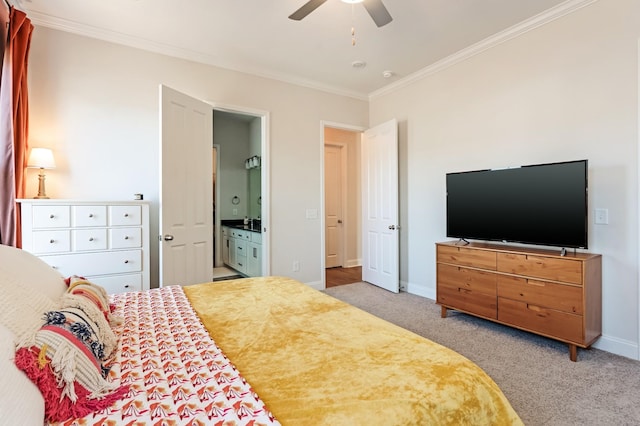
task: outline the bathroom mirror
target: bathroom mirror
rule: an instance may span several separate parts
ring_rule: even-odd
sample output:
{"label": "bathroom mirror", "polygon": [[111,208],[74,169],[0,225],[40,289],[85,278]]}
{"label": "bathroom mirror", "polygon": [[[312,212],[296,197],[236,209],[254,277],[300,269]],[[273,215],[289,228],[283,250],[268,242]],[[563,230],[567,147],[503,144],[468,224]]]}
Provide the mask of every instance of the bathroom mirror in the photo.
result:
{"label": "bathroom mirror", "polygon": [[248,201],[247,199],[249,218],[256,218],[261,217],[261,167],[256,167],[248,170]]}

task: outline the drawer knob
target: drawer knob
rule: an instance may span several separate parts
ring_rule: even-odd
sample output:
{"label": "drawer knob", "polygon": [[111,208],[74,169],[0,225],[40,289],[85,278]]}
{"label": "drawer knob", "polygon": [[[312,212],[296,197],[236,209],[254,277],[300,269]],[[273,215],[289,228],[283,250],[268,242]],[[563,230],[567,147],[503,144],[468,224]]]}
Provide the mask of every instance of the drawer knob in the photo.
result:
{"label": "drawer knob", "polygon": [[131,286],[129,284],[125,284],[124,287],[124,288],[128,288]]}
{"label": "drawer knob", "polygon": [[129,236],[125,236],[124,239],[127,240],[129,239]]}
{"label": "drawer knob", "polygon": [[51,219],[55,218],[55,215],[54,214],[50,214],[49,218]]}
{"label": "drawer knob", "polygon": [[129,263],[129,260],[125,260],[124,263],[127,264]]}
{"label": "drawer knob", "polygon": [[95,238],[91,237],[89,239],[90,242],[94,241],[94,239]]}
{"label": "drawer knob", "polygon": [[53,240],[52,238],[50,241],[50,244],[54,244],[55,242],[54,238]]}
{"label": "drawer knob", "polygon": [[91,212],[89,215],[89,218],[93,218],[94,216]]}
{"label": "drawer knob", "polygon": [[127,214],[126,212],[124,215],[125,218],[128,218],[129,216],[128,212]]}

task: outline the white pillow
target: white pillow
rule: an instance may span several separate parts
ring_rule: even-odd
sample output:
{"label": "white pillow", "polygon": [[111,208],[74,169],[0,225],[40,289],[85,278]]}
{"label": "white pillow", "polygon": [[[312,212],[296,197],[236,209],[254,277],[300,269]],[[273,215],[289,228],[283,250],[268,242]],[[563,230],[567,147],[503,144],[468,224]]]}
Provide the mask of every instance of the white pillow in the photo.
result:
{"label": "white pillow", "polygon": [[18,282],[21,287],[27,287],[56,301],[65,293],[67,287],[61,274],[46,263],[34,255],[24,250],[0,244],[0,292],[6,284],[5,280],[9,280],[15,283]]}
{"label": "white pillow", "polygon": [[56,310],[59,305],[59,300],[66,290],[66,286],[63,278],[59,273],[41,260],[28,252],[8,246],[0,245],[0,323],[9,329],[22,342],[31,337],[42,325],[44,313],[51,310]]}
{"label": "white pillow", "polygon": [[24,373],[17,368],[14,363],[15,348],[14,344],[15,336],[10,330],[0,324],[0,378],[0,423],[8,425],[44,425],[44,400],[39,390]]}

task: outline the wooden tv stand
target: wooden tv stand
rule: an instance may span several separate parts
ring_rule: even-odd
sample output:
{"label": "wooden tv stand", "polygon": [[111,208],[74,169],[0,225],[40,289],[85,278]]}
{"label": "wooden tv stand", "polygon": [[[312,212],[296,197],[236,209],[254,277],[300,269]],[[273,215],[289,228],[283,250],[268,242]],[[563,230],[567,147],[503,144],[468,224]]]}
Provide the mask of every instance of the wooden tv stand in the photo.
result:
{"label": "wooden tv stand", "polygon": [[569,345],[569,354],[571,361],[577,361],[577,347],[589,348],[601,334],[602,308],[601,281],[601,255],[585,253],[568,253],[564,256],[558,251],[536,249],[481,243],[445,242],[436,244],[437,268],[437,303],[441,305],[443,319],[447,316],[447,309],[453,309],[564,342]]}

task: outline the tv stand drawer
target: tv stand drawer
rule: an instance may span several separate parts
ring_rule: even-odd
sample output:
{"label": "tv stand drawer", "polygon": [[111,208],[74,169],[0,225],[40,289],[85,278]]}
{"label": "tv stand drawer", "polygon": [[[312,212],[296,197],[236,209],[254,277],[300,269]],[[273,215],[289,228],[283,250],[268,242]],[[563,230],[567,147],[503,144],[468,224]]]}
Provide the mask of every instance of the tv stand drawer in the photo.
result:
{"label": "tv stand drawer", "polygon": [[437,261],[443,263],[448,263],[458,265],[475,267],[483,269],[492,270],[496,270],[496,253],[494,252],[473,249],[471,248],[451,246],[437,246]]}
{"label": "tv stand drawer", "polygon": [[497,299],[495,295],[490,295],[460,286],[444,284],[438,286],[437,297],[437,302],[440,304],[491,319],[497,319]]}
{"label": "tv stand drawer", "polygon": [[499,276],[497,280],[497,292],[498,296],[508,299],[515,300],[579,315],[583,314],[583,301],[582,288],[578,286],[560,284],[518,277],[508,276]]}
{"label": "tv stand drawer", "polygon": [[497,253],[497,270],[499,271],[531,277],[542,278],[551,280],[576,284],[582,284],[582,262],[567,258],[551,257],[536,255],[508,253]]}
{"label": "tv stand drawer", "polygon": [[558,338],[579,344],[583,344],[582,322],[583,318],[582,316],[559,311],[523,302],[498,297],[498,320],[503,323],[511,325],[552,337]]}

